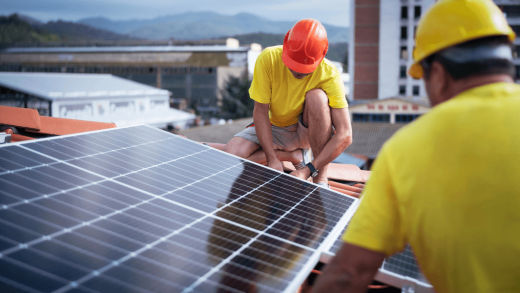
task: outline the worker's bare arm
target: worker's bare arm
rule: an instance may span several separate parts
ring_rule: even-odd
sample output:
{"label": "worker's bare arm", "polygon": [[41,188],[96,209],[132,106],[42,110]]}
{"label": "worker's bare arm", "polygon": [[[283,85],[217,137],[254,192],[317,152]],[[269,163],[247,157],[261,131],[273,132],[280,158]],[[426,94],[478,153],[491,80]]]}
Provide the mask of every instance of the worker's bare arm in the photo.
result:
{"label": "worker's bare arm", "polygon": [[265,104],[259,103],[255,101],[255,104],[253,112],[253,116],[255,127],[256,133],[261,146],[265,154],[267,162],[267,166],[280,171],[283,172],[283,166],[278,158],[275,153],[272,135],[271,126],[269,118],[269,104]]}
{"label": "worker's bare arm", "polygon": [[374,277],[381,265],[385,257],[385,254],[366,249],[352,244],[344,243],[336,255],[326,267],[319,277],[315,286],[313,292],[341,293],[352,292],[366,292]]}
{"label": "worker's bare arm", "polygon": [[332,124],[334,125],[336,132],[332,138],[328,142],[323,149],[319,155],[314,159],[313,164],[315,168],[319,170],[331,162],[341,154],[347,147],[351,145],[352,141],[352,133],[349,113],[348,108],[343,108],[337,109],[332,107],[330,111],[331,112]]}

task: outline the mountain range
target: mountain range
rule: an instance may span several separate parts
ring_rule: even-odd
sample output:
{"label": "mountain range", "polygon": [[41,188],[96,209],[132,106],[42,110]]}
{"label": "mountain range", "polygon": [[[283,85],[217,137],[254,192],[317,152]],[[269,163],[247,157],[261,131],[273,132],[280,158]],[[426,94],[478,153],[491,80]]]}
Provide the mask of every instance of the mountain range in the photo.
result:
{"label": "mountain range", "polygon": [[[142,39],[168,39],[191,40],[217,38],[222,37],[255,33],[284,34],[294,25],[294,22],[286,21],[272,21],[252,14],[244,13],[240,13],[232,16],[219,14],[211,12],[187,12],[180,14],[163,16],[151,19],[120,20],[116,21],[104,17],[86,18],[79,20],[78,23],[124,35]],[[348,42],[349,32],[349,28],[330,25],[324,23],[330,43],[344,43]]]}

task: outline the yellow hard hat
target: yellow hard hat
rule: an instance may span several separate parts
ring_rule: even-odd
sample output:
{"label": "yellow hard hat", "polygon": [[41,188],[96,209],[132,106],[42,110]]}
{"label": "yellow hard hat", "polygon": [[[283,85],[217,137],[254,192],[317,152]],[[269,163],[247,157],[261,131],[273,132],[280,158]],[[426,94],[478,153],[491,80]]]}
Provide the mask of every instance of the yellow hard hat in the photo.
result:
{"label": "yellow hard hat", "polygon": [[409,73],[412,77],[418,79],[423,77],[423,69],[420,62],[427,57],[446,48],[475,39],[491,36],[503,35],[508,37],[511,42],[515,39],[516,35],[508,24],[501,10],[490,0],[441,0],[434,4],[423,16],[419,22],[416,33],[416,46],[413,53],[414,62],[410,68]]}

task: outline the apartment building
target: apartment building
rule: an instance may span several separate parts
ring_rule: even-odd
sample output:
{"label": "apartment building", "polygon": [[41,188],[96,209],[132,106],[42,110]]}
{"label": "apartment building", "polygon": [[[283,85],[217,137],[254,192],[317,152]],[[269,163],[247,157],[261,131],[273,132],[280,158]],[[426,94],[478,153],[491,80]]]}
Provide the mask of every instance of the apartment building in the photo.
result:
{"label": "apartment building", "polygon": [[[436,0],[351,0],[351,34],[349,48],[350,100],[362,100],[383,99],[397,97],[410,100],[427,102],[424,86],[422,80],[415,80],[408,75],[407,71],[413,61],[412,54],[414,46],[415,33],[420,17],[430,6],[434,4]],[[514,31],[520,36],[520,0],[496,0],[495,3],[501,8]],[[520,83],[520,41],[515,41],[514,55],[516,67],[516,80]]]}

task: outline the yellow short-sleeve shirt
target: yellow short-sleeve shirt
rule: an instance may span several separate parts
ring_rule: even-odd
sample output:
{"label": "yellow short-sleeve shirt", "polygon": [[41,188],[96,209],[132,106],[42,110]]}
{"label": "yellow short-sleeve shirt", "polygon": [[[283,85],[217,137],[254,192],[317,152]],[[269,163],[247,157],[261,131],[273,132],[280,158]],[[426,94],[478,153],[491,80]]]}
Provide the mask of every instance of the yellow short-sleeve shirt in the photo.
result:
{"label": "yellow short-sleeve shirt", "polygon": [[390,255],[403,249],[407,242],[411,244],[422,270],[437,292],[518,292],[520,288],[520,85],[505,83],[496,83],[471,89],[440,105],[401,130],[385,144],[376,162],[359,207],[343,237],[346,242]]}
{"label": "yellow short-sleeve shirt", "polygon": [[305,99],[305,94],[310,90],[318,88],[322,89],[328,96],[330,108],[344,108],[348,106],[345,96],[344,85],[340,74],[337,69],[331,62],[324,58],[315,71],[309,75],[302,79],[296,79],[282,61],[282,46],[271,47],[265,48],[256,61],[252,84],[249,90],[250,97],[257,102],[264,104],[270,104],[270,120],[273,125],[283,127],[294,124],[298,122],[298,115],[302,112]]}

